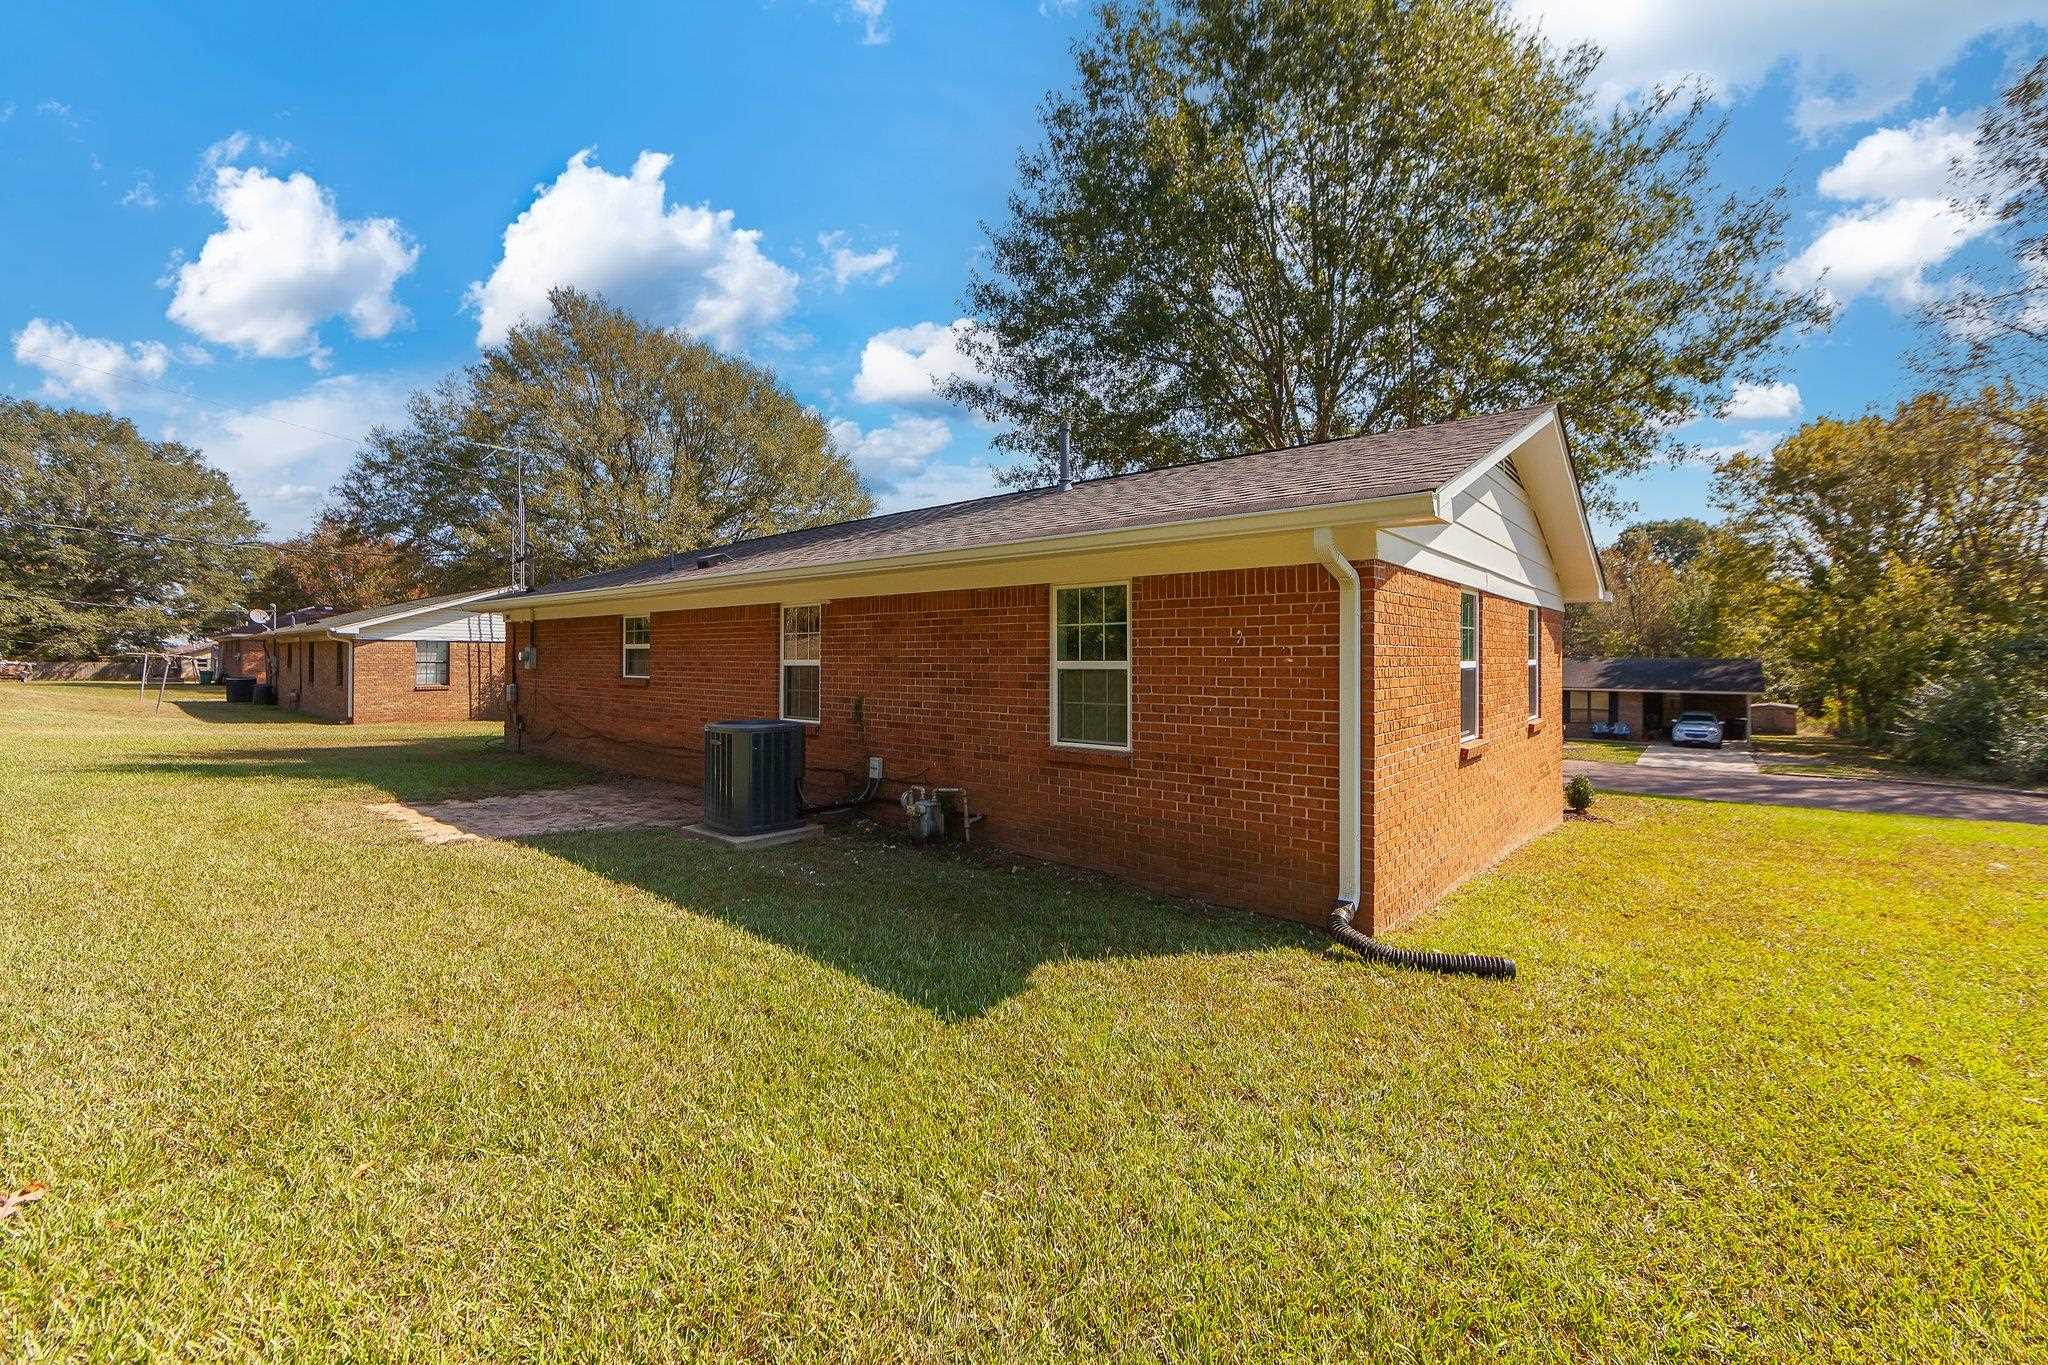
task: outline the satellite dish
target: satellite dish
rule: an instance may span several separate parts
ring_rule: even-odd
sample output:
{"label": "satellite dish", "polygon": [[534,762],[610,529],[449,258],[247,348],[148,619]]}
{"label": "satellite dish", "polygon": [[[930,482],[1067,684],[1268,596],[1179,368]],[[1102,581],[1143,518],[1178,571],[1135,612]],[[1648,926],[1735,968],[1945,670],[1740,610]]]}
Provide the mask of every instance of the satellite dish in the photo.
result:
{"label": "satellite dish", "polygon": [[259,609],[251,609],[248,614],[249,620],[258,625],[267,624],[270,619],[269,613]]}

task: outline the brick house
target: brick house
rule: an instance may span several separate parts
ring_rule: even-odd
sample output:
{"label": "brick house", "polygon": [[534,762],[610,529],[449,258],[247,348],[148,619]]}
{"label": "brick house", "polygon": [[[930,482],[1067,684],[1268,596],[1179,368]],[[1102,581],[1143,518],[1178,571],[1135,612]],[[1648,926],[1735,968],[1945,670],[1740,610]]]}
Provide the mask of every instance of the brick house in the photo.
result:
{"label": "brick house", "polygon": [[328,606],[314,606],[283,613],[275,626],[253,622],[220,633],[215,642],[213,666],[217,680],[233,676],[251,678],[260,683],[269,683],[273,671],[270,638],[272,630],[315,622],[335,614],[335,608]]}
{"label": "brick house", "polygon": [[1602,599],[1605,589],[1558,413],[1548,407],[1030,490],[729,544],[497,598],[517,665],[506,727],[511,745],[625,772],[700,782],[703,725],[722,719],[775,715],[807,724],[807,793],[814,802],[852,792],[880,757],[890,797],[909,784],[965,788],[977,841],[1115,874],[1139,884],[1320,924],[1340,898],[1360,907],[1360,928],[1385,929],[1559,820],[1562,722],[1555,713],[1564,603]]}
{"label": "brick house", "polygon": [[473,606],[503,590],[489,589],[397,603],[281,627],[264,636],[272,658],[279,705],[321,718],[352,723],[373,723],[500,718],[503,714],[505,661],[503,617]]}
{"label": "brick house", "polygon": [[1567,737],[1590,737],[1596,725],[1625,724],[1633,738],[1654,738],[1665,734],[1681,713],[1695,711],[1711,712],[1728,725],[1730,738],[1746,738],[1752,729],[1751,708],[1764,690],[1763,665],[1757,658],[1566,658],[1561,672]]}

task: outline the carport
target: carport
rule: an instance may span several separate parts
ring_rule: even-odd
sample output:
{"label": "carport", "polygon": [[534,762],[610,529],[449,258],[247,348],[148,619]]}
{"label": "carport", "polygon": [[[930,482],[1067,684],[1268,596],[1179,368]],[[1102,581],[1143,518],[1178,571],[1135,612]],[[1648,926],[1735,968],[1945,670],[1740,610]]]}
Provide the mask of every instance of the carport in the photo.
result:
{"label": "carport", "polygon": [[1618,658],[1566,658],[1562,668],[1567,737],[1582,738],[1609,731],[1616,724],[1628,726],[1628,734],[1645,739],[1662,736],[1678,715],[1688,711],[1707,711],[1723,719],[1731,738],[1744,739],[1751,733],[1750,707],[1763,694],[1763,667],[1757,659],[1624,657]]}

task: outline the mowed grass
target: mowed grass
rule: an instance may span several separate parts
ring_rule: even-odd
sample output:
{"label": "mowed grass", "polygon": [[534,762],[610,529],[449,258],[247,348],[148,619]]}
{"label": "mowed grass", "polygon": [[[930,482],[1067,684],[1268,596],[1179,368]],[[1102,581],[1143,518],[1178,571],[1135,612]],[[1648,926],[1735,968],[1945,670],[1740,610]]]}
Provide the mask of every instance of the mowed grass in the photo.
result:
{"label": "mowed grass", "polygon": [[1983,785],[2048,791],[2048,785],[2016,778],[2012,775],[1973,769],[1951,772],[1920,767],[1874,746],[1830,735],[1757,736],[1752,742],[1763,773],[1869,780],[1907,780],[1975,786]]}
{"label": "mowed grass", "polygon": [[49,1196],[0,1224],[0,1357],[1004,1358],[2037,1359],[2048,1349],[2047,829],[1606,796],[1395,937],[1406,943],[1512,953],[1523,972],[1513,985],[1382,970],[1291,926],[1144,897],[1097,879],[888,846],[856,832],[744,857],[656,831],[427,848],[362,808],[370,800],[496,791],[574,779],[574,771],[501,753],[488,726],[349,730],[194,699],[156,715],[121,688],[0,685],[0,1184],[48,1183]]}
{"label": "mowed grass", "polygon": [[1566,739],[1563,744],[1566,759],[1621,765],[1634,765],[1646,747],[1645,741],[1590,739]]}

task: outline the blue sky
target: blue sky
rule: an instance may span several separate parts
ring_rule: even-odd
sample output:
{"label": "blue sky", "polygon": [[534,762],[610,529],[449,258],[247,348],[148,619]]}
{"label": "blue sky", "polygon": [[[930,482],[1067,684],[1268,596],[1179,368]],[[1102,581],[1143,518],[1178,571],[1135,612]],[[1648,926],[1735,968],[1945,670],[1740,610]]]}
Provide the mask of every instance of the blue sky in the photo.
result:
{"label": "blue sky", "polygon": [[[275,532],[303,528],[368,425],[400,416],[406,393],[461,365],[559,281],[599,288],[641,314],[767,363],[826,418],[889,508],[968,497],[989,487],[989,428],[929,396],[930,377],[954,365],[961,295],[986,222],[997,219],[1044,92],[1070,81],[1069,43],[1092,23],[1075,5],[907,0],[739,0],[727,5],[475,6],[13,6],[0,66],[0,387],[12,394],[125,412],[147,431],[200,444]],[[1794,216],[1788,279],[1823,279],[1842,305],[1835,327],[1797,345],[1776,387],[1740,395],[1735,411],[1682,433],[1702,447],[1765,443],[1807,416],[1856,413],[1906,394],[1915,307],[1997,252],[1996,233],[1948,205],[1948,160],[2004,76],[2043,48],[2048,0],[1901,2],[1515,0],[1558,41],[1601,41],[1603,99],[1686,73],[1710,82],[1730,123],[1721,175],[1739,189],[1787,184]],[[1660,466],[1622,488],[1646,515],[1705,514],[1706,470],[1698,461]]]}

